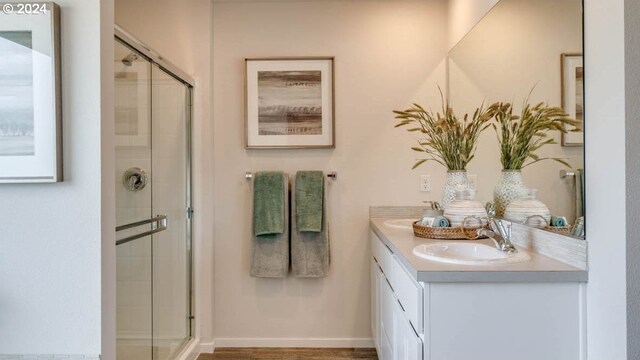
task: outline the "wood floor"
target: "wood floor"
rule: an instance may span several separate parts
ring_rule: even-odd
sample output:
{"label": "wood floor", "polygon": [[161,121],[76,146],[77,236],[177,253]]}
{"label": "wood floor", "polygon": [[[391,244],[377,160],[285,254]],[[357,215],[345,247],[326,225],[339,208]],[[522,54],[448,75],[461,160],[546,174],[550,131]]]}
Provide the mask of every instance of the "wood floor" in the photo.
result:
{"label": "wood floor", "polygon": [[214,354],[201,354],[197,360],[276,360],[374,360],[378,359],[375,349],[333,348],[216,348]]}

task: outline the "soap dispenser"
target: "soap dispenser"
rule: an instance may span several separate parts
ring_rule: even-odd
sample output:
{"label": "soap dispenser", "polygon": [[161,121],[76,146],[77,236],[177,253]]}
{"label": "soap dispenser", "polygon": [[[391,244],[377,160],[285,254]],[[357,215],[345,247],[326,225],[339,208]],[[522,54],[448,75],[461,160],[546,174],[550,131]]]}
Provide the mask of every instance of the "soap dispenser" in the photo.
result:
{"label": "soap dispenser", "polygon": [[[461,226],[464,219],[468,217],[473,216],[483,219],[487,219],[487,211],[481,202],[475,200],[475,191],[471,189],[466,189],[464,190],[457,190],[455,193],[455,198],[448,206],[444,212],[444,216],[448,219],[452,227],[456,227]],[[484,220],[482,224],[486,224],[486,220]]]}
{"label": "soap dispenser", "polygon": [[427,205],[423,211],[421,216],[420,225],[427,226],[431,226],[436,218],[443,215],[443,211],[437,201],[423,201]]}

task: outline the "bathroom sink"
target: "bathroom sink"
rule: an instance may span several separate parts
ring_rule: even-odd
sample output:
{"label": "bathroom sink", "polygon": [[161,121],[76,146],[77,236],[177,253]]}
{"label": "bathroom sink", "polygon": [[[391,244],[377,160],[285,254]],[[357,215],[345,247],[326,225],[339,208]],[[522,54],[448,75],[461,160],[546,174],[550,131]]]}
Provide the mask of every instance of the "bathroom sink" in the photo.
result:
{"label": "bathroom sink", "polygon": [[529,261],[532,258],[525,252],[519,249],[519,252],[510,254],[499,250],[494,247],[479,243],[459,242],[444,242],[440,243],[435,243],[419,245],[413,249],[413,254],[419,257],[432,261],[454,264],[483,266],[503,265]]}
{"label": "bathroom sink", "polygon": [[413,231],[413,223],[418,220],[416,219],[393,219],[389,220],[385,220],[384,225],[392,228],[409,230]]}

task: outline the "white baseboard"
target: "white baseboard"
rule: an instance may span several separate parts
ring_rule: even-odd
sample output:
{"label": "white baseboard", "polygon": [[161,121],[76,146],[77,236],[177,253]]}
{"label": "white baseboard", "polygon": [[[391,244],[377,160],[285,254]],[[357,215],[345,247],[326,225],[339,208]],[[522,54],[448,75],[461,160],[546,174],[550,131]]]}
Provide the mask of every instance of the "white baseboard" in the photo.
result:
{"label": "white baseboard", "polygon": [[200,348],[199,338],[194,338],[190,340],[177,358],[177,360],[196,360],[198,356],[201,352],[200,351],[199,352]]}
{"label": "white baseboard", "polygon": [[304,347],[337,348],[374,348],[373,339],[369,338],[215,338],[215,347]]}
{"label": "white baseboard", "polygon": [[200,343],[199,346],[199,353],[213,353],[217,344],[215,340],[212,341],[207,343]]}

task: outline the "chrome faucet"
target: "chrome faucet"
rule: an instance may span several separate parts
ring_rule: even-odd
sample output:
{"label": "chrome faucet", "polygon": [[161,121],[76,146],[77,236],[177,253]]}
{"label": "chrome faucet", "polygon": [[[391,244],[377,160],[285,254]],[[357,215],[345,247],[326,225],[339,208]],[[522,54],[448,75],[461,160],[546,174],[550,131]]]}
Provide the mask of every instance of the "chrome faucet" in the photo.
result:
{"label": "chrome faucet", "polygon": [[510,241],[511,237],[511,224],[506,227],[502,220],[492,217],[488,217],[488,221],[490,229],[481,228],[476,231],[479,236],[486,236],[493,240],[495,244],[497,249],[509,253],[517,253],[518,251],[515,247]]}

